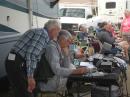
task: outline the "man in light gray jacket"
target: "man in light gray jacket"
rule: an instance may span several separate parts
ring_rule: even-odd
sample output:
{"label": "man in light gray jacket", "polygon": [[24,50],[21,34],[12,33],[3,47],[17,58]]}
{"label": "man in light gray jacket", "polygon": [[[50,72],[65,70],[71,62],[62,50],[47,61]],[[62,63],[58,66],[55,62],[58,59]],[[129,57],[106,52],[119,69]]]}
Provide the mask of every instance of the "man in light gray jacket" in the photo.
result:
{"label": "man in light gray jacket", "polygon": [[69,52],[67,52],[66,48],[68,48],[70,44],[70,42],[71,34],[69,32],[65,31],[62,31],[59,33],[58,40],[55,38],[49,42],[48,47],[47,45],[45,56],[54,74],[55,75],[46,82],[39,82],[39,84],[38,84],[40,87],[41,91],[64,91],[66,88],[67,77],[71,75],[72,74],[84,74],[90,71],[88,70],[90,69],[85,68],[87,67],[82,67],[77,69],[71,64],[69,56]]}

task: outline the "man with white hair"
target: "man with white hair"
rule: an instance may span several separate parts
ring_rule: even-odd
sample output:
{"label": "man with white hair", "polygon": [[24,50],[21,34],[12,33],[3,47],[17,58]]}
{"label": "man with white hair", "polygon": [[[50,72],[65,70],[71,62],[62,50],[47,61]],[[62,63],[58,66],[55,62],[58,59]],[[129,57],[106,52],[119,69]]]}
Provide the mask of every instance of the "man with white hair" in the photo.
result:
{"label": "man with white hair", "polygon": [[59,32],[60,32],[61,28],[61,24],[56,20],[49,20],[45,25],[45,27],[44,28],[32,29],[28,30],[17,42],[12,49],[7,57],[6,62],[6,69],[9,80],[10,81],[15,93],[15,97],[33,97],[32,93],[35,87],[35,81],[33,76],[35,68],[36,68],[37,64],[39,61],[41,57],[42,53],[43,53],[46,51],[44,50],[49,40],[55,38],[53,37],[57,37]]}
{"label": "man with white hair", "polygon": [[[54,73],[54,76],[50,77],[49,77],[47,81],[43,82],[43,81],[44,80],[40,81],[38,85],[39,86],[41,91],[50,91],[55,92],[60,91],[64,91],[65,88],[66,90],[66,85],[68,76],[75,74],[85,74],[90,71],[88,68],[84,67],[78,68],[76,69],[71,63],[69,53],[69,48],[68,48],[71,42],[71,37],[72,37],[70,33],[68,31],[64,30],[60,31],[58,39],[58,40],[54,38],[55,39],[50,40],[50,41],[47,46],[45,54],[46,59],[48,62],[52,72]],[[45,78],[45,76],[43,76],[43,80]],[[46,67],[45,67],[46,69],[48,68]],[[45,64],[40,64],[43,65]]]}

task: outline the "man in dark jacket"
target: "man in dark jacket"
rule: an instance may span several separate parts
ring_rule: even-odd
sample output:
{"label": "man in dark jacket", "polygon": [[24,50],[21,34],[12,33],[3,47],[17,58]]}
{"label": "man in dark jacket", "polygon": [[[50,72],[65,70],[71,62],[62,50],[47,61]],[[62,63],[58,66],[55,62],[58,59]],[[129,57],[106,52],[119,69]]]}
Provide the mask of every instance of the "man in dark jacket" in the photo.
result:
{"label": "man in dark jacket", "polygon": [[116,40],[116,38],[112,36],[111,27],[111,25],[109,23],[105,22],[103,22],[102,25],[102,29],[100,33],[98,34],[97,35],[97,36],[102,43],[107,42],[105,43],[113,44],[114,44],[114,43]]}

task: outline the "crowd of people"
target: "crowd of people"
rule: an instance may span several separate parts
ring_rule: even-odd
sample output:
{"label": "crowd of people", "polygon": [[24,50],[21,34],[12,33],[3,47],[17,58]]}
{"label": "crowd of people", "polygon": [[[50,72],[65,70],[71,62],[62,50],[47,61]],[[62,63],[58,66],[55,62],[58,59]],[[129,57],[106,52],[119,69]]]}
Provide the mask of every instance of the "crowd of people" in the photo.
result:
{"label": "crowd of people", "polygon": [[125,15],[125,19],[122,21],[121,26],[119,32],[115,32],[114,27],[113,28],[112,24],[105,22],[99,23],[98,25],[99,27],[97,32],[97,36],[102,43],[105,42],[106,42],[113,45],[114,44],[116,43],[117,44],[123,48],[124,52],[124,55],[128,61],[129,57],[128,55],[129,41],[130,32],[129,31],[130,27],[129,23],[130,23],[129,17],[130,19],[130,11],[126,10],[124,14]]}
{"label": "crowd of people", "polygon": [[[70,47],[75,45],[74,42],[75,37],[76,37],[81,41],[85,39],[87,39],[89,33],[88,28],[84,25],[80,25],[79,30],[80,31],[78,35],[71,31],[63,30],[61,29],[61,25],[59,21],[57,20],[49,20],[44,26],[44,28],[31,29],[24,33],[24,34],[17,42],[11,50],[7,57],[6,62],[6,71],[10,82],[14,91],[15,97],[34,97],[34,92],[37,87],[38,87],[43,91],[59,91],[63,90],[63,91],[67,88],[68,81],[68,77],[71,75],[80,74],[80,75],[88,73],[93,70],[86,67],[84,67],[76,68],[74,64],[73,63],[74,58],[79,58],[89,56],[93,54],[84,53],[82,50],[71,52]],[[130,13],[127,9],[125,12],[125,18],[122,23],[121,26],[120,32],[122,32],[121,36],[116,34],[112,25],[113,24],[111,24],[107,22],[103,22],[98,24],[99,28],[96,31],[96,36],[101,43],[102,44],[105,42],[110,44],[113,45],[118,45],[122,47],[124,51],[125,52],[124,57],[129,58],[128,55],[128,49],[130,41],[129,37],[130,33]],[[36,71],[38,69],[38,74],[41,73],[44,73],[43,69],[41,68],[39,69],[37,68],[41,65],[43,65],[46,63],[40,60],[44,60],[46,59],[47,60],[49,67],[45,67],[46,69],[50,69],[52,73],[51,77],[45,80],[44,76],[47,76],[45,74],[42,79],[41,77],[41,81],[37,80],[34,76]],[[115,48],[116,48],[116,51],[120,50],[113,46],[115,52]]]}

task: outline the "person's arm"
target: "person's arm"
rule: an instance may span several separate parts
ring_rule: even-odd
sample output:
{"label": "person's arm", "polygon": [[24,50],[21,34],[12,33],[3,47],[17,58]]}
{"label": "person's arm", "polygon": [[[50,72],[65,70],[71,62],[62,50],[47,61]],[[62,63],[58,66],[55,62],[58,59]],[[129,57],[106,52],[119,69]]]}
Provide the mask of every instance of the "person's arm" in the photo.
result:
{"label": "person's arm", "polygon": [[33,74],[37,64],[38,60],[38,58],[41,58],[39,56],[45,45],[45,41],[46,43],[47,41],[46,42],[47,38],[46,36],[48,36],[42,33],[44,32],[39,30],[35,33],[34,34],[34,35],[31,40],[28,46],[26,53],[26,58],[27,72],[28,87],[28,92],[31,92],[32,94],[32,92],[35,88],[36,85],[35,80],[33,77]]}
{"label": "person's arm", "polygon": [[39,55],[42,50],[44,46],[46,41],[46,37],[45,36],[47,35],[44,36],[42,31],[35,33],[33,37],[32,38],[32,39],[28,46],[26,53],[26,58],[27,72],[27,76],[29,77],[33,77],[33,74],[37,64]]}
{"label": "person's arm", "polygon": [[86,67],[81,67],[79,68],[78,68],[74,70],[73,71],[71,74],[72,75],[77,75],[82,74],[80,75],[85,74],[91,72],[89,71],[91,70]]}
{"label": "person's arm", "polygon": [[75,65],[71,63],[70,62],[69,68],[74,69],[76,69]]}
{"label": "person's arm", "polygon": [[90,71],[89,70],[89,69],[85,67],[83,67],[76,69],[72,68],[68,68],[62,67],[62,64],[60,64],[60,60],[59,53],[55,45],[51,44],[52,45],[48,45],[46,50],[46,54],[45,54],[48,61],[51,67],[51,68],[55,75],[60,76],[67,76],[75,74],[84,74]]}

